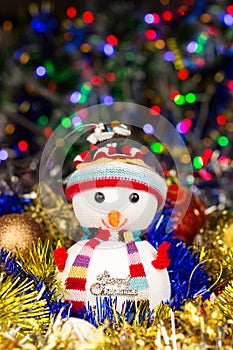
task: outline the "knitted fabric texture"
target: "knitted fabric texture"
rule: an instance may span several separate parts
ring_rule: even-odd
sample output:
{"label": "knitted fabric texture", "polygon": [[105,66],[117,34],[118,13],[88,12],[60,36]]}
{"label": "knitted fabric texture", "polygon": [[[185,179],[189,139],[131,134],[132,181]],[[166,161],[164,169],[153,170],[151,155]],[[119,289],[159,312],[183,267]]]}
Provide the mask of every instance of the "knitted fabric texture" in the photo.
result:
{"label": "knitted fabric texture", "polygon": [[130,276],[131,277],[129,286],[131,289],[138,290],[138,292],[137,299],[142,300],[148,300],[149,298],[149,286],[148,282],[143,265],[141,262],[140,255],[135,242],[132,234],[129,230],[123,233],[123,234],[126,245],[129,266]]}
{"label": "knitted fabric texture", "polygon": [[112,145],[106,146],[90,152],[85,152],[77,157],[74,162],[77,169],[69,178],[66,189],[66,195],[69,200],[72,200],[73,196],[78,193],[89,189],[105,187],[117,187],[115,186],[132,188],[136,190],[142,190],[152,194],[158,199],[158,210],[161,209],[165,201],[167,188],[164,179],[143,161],[141,151],[135,147],[125,146],[121,148],[119,145],[113,147]]}
{"label": "knitted fabric texture", "polygon": [[109,232],[100,228],[98,233],[95,238],[89,240],[81,249],[79,253],[75,259],[69,273],[68,277],[65,282],[65,286],[69,293],[69,298],[68,302],[72,303],[72,307],[74,312],[78,312],[79,309],[83,309],[85,300],[86,290],[86,286],[88,269],[93,252],[96,247],[104,240],[108,240],[110,236]]}
{"label": "knitted fabric texture", "polygon": [[[66,289],[69,293],[69,300],[66,300],[71,303],[74,312],[78,312],[79,310],[84,308],[86,293],[86,288],[88,269],[94,250],[103,240],[108,240],[110,236],[110,232],[106,235],[106,230],[99,229],[99,234],[94,238],[86,242],[75,259],[70,270],[67,278],[65,284]],[[126,249],[128,258],[130,280],[129,289],[136,290],[138,291],[137,299],[148,300],[149,296],[149,285],[146,276],[134,238],[131,232],[128,231],[123,234],[126,245]]]}

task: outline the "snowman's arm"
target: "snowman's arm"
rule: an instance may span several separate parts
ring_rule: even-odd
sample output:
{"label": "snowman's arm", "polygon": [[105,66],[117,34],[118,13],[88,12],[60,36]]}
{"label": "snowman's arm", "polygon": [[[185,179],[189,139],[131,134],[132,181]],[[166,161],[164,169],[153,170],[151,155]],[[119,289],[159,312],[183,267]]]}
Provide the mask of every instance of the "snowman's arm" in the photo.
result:
{"label": "snowman's arm", "polygon": [[63,271],[65,267],[67,258],[68,258],[68,252],[64,246],[60,246],[54,250],[54,259],[56,263],[57,267],[59,271]]}
{"label": "snowman's arm", "polygon": [[159,246],[157,251],[157,255],[156,259],[151,262],[153,266],[157,269],[164,269],[168,267],[171,261],[168,256],[169,243],[165,241]]}

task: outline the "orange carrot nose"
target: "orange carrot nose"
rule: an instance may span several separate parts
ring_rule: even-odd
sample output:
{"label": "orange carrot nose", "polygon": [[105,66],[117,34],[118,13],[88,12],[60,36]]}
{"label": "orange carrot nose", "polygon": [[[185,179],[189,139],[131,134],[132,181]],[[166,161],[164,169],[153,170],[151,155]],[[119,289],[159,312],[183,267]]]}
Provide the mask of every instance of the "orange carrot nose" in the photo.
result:
{"label": "orange carrot nose", "polygon": [[112,211],[108,213],[108,218],[109,222],[113,227],[117,227],[119,225],[120,221],[120,213],[117,211]]}

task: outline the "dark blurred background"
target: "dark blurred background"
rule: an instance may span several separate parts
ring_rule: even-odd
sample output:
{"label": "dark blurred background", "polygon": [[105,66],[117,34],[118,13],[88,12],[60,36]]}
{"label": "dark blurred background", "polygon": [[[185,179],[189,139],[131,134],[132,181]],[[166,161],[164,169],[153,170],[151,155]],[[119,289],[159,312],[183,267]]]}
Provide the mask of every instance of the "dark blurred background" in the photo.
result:
{"label": "dark blurred background", "polygon": [[[0,175],[1,192],[16,190],[29,191],[38,180],[38,173],[41,155],[48,138],[60,124],[68,134],[71,128],[85,122],[78,113],[81,109],[100,103],[110,105],[116,101],[133,102],[148,108],[153,115],[161,114],[172,123],[188,147],[195,176],[192,182],[206,201],[227,206],[232,204],[232,180],[233,159],[232,150],[233,128],[232,110],[233,106],[233,30],[233,6],[230,1],[207,1],[195,0],[175,1],[171,0],[149,1],[55,1],[11,1],[1,1],[0,22]],[[144,144],[161,159],[164,172],[169,172],[172,168],[167,151],[158,140],[152,140],[151,127],[146,121],[141,136]],[[69,150],[71,158],[86,145]],[[186,164],[189,160],[181,156],[181,163]],[[223,190],[227,185],[228,191]]]}

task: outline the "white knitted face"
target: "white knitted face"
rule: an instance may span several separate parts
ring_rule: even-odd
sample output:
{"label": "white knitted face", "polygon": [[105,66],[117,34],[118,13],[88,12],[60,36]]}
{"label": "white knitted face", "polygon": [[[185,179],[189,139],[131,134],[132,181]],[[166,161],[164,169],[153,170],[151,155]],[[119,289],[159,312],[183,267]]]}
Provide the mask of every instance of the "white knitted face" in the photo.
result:
{"label": "white knitted face", "polygon": [[132,231],[143,230],[147,228],[156,214],[158,202],[155,196],[147,192],[140,190],[134,190],[133,188],[111,187],[106,187],[102,188],[87,190],[77,194],[73,198],[73,206],[75,214],[81,226],[107,229],[111,231],[129,230]]}

